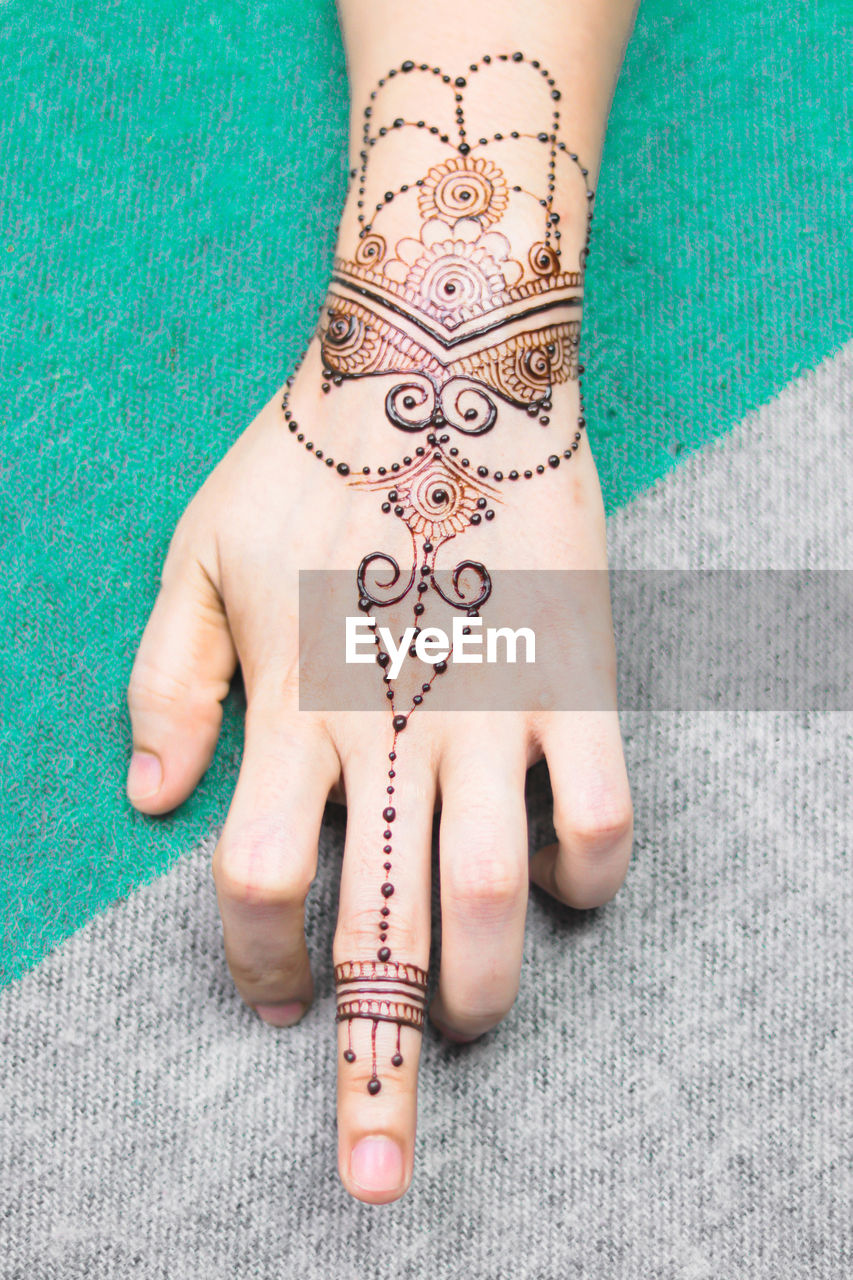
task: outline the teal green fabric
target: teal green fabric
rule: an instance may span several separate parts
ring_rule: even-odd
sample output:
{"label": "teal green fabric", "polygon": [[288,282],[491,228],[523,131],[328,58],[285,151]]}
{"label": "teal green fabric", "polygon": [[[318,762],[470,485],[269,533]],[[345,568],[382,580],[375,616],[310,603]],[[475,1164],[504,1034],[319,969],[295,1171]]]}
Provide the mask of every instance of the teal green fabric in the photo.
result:
{"label": "teal green fabric", "polygon": [[[130,739],[123,692],[171,529],[197,486],[290,367],[309,336],[323,292],[345,180],[346,88],[343,56],[331,0],[198,4],[14,0],[0,9],[2,84],[0,251],[0,374],[5,424],[0,543],[3,570],[2,787],[0,794],[0,921],[3,979],[13,979],[100,908],[166,867],[224,815],[240,760],[240,697],[231,696],[217,759],[194,798],[166,820],[147,820],[131,812],[122,792]],[[772,14],[755,0],[702,7],[672,0],[645,0],[617,94],[599,195],[584,339],[591,434],[611,512],[842,343],[851,334],[850,2],[800,4]],[[808,423],[803,422],[803,466],[808,460]]]}

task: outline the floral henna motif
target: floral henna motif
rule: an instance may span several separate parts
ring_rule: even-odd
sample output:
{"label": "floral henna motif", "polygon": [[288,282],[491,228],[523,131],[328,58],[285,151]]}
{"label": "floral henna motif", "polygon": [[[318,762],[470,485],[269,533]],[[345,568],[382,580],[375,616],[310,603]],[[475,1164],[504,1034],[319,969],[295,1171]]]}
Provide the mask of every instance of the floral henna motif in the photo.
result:
{"label": "floral henna motif", "polygon": [[[456,330],[464,321],[473,319],[510,301],[509,284],[521,279],[522,267],[510,255],[510,242],[496,231],[481,233],[479,220],[464,217],[452,225],[435,218],[425,223],[419,239],[404,238],[396,244],[396,256],[384,265],[383,272],[389,286],[395,281],[403,298],[423,316],[432,316],[447,330]],[[345,265],[338,269],[343,274],[347,270]]]}
{"label": "floral henna motif", "polygon": [[437,449],[429,456],[415,461],[395,474],[392,487],[381,477],[356,481],[359,485],[380,491],[387,497],[381,508],[386,514],[390,510],[407,525],[416,544],[419,539],[433,543],[433,554],[443,542],[464,531],[469,525],[481,523],[478,511],[492,519],[494,511],[488,504],[488,499],[497,500],[495,489],[481,480],[476,480],[451,457]]}
{"label": "floral henna motif", "polygon": [[500,220],[508,206],[509,193],[504,176],[500,169],[488,159],[464,156],[453,158],[429,170],[420,189],[417,200],[419,215],[426,222],[435,217],[451,224],[463,218],[476,219],[482,228]]}
{"label": "floral henna motif", "polygon": [[[350,176],[358,182],[358,208],[363,211],[371,151],[400,129],[432,136],[445,153],[424,171],[377,201],[373,215],[358,214],[359,234],[351,253],[337,258],[319,331],[325,393],[356,379],[392,378],[381,399],[388,424],[419,444],[389,466],[357,466],[335,459],[305,436],[289,407],[291,376],[283,399],[284,419],[298,442],[351,484],[378,494],[383,512],[403,522],[412,539],[409,571],[384,551],[365,554],[357,570],[358,607],[366,614],[411,599],[416,638],[432,591],[446,604],[475,617],[491,595],[491,580],[485,565],[467,558],[454,565],[446,589],[436,576],[436,559],[443,545],[496,515],[501,485],[548,473],[575,456],[585,424],[581,393],[580,416],[570,441],[533,466],[495,470],[460,448],[499,427],[505,416],[517,430],[519,414],[549,428],[553,387],[580,379],[579,348],[584,278],[594,197],[585,168],[560,137],[560,92],[542,63],[517,53],[485,56],[462,77],[408,59],[380,80],[365,110],[361,164]],[[380,1092],[376,1035],[381,1022],[396,1024],[396,1046],[389,1063],[402,1066],[401,1027],[423,1028],[427,973],[393,957],[389,943],[396,808],[394,802],[399,737],[448,664],[439,660],[403,712],[388,669],[390,658],[376,633],[374,639],[393,730],[382,813],[382,870],[376,960],[355,960],[336,966],[337,1019],[348,1024],[347,1063],[353,1063],[352,1022],[371,1020],[372,1071],[367,1091]],[[465,92],[470,77],[500,63],[539,80],[543,93],[543,128],[535,132],[512,131],[469,142],[465,113]],[[453,95],[457,140],[426,121],[398,118],[377,128],[371,122],[385,86],[406,75],[433,77]],[[587,207],[586,238],[575,263],[565,263],[559,215],[553,209],[558,175],[580,184]],[[532,143],[543,148],[543,191],[534,193],[511,180],[513,146]],[[518,252],[509,235],[515,207],[529,209],[532,200],[541,215],[541,236]],[[391,206],[416,234],[394,235],[390,221]],[[500,145],[500,163],[483,152]]]}

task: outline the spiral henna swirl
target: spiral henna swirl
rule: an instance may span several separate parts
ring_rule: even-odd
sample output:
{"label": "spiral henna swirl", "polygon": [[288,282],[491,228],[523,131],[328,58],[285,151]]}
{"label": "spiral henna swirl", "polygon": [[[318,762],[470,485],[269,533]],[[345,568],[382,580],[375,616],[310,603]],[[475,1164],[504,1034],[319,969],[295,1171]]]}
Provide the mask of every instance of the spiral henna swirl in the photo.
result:
{"label": "spiral henna swirl", "polygon": [[433,418],[436,404],[436,392],[431,382],[425,377],[419,380],[413,377],[408,381],[398,384],[388,391],[385,401],[385,411],[390,422],[400,430],[408,432],[419,432],[429,425]]}
{"label": "spiral henna swirl", "polygon": [[479,493],[472,485],[467,484],[448,467],[431,464],[424,472],[397,486],[402,507],[401,517],[413,533],[436,545],[458,533],[464,532],[477,508]]}
{"label": "spiral henna swirl", "polygon": [[443,373],[443,365],[421,345],[391,322],[361,304],[332,296],[318,330],[323,361],[329,372],[346,378],[400,371],[419,371],[438,379]]}
{"label": "spiral henna swirl", "polygon": [[[462,560],[454,569],[451,578],[453,588],[457,598],[455,599],[444,592],[438,581],[434,577],[432,585],[436,591],[445,602],[455,608],[465,608],[468,613],[473,615],[488,599],[491,594],[492,587],[491,578],[485,566],[479,562],[471,560]],[[473,598],[466,598],[459,587],[460,578],[464,571],[472,571],[478,577],[480,585],[479,593]]]}
{"label": "spiral henna swirl", "polygon": [[508,205],[508,190],[504,176],[500,169],[488,159],[466,157],[452,159],[428,170],[418,198],[418,209],[422,219],[440,218],[452,223],[461,218],[476,218],[482,227],[495,223],[502,217]]}
{"label": "spiral henna swirl", "polygon": [[553,387],[578,377],[580,326],[579,321],[569,321],[514,337],[460,363],[461,369],[470,377],[495,389],[506,399],[518,405],[536,404],[548,396]]}
{"label": "spiral henna swirl", "polygon": [[379,590],[393,589],[400,580],[401,572],[399,564],[391,555],[381,552],[371,552],[363,558],[357,571],[357,582],[360,604],[374,605],[380,607],[386,607],[400,602],[410,592],[414,579],[414,565],[412,568],[409,579],[404,587],[391,596],[377,596],[367,585],[367,570],[377,562],[383,562],[391,567],[392,576],[389,581],[376,584]]}
{"label": "spiral henna swirl", "polygon": [[467,435],[481,435],[491,430],[497,420],[497,410],[493,399],[483,385],[477,385],[468,379],[459,377],[450,379],[443,385],[441,397],[441,407],[447,424]]}
{"label": "spiral henna swirl", "polygon": [[[376,491],[386,498],[383,508],[401,520],[413,536],[430,544],[430,551],[434,551],[446,541],[481,521],[481,513],[494,512],[489,504],[497,501],[496,489],[483,478],[472,474],[439,449],[434,450],[402,467],[392,476],[355,479],[354,484]],[[396,579],[384,585],[396,586]]]}
{"label": "spiral henna swirl", "polygon": [[329,320],[323,339],[323,353],[326,363],[342,374],[356,376],[374,367],[380,355],[380,341],[378,335],[363,316],[329,309]]}
{"label": "spiral henna swirl", "polygon": [[384,238],[376,233],[371,233],[358,243],[355,254],[355,259],[361,266],[374,266],[380,263],[386,253],[386,244]]}
{"label": "spiral henna swirl", "polygon": [[528,255],[528,261],[533,271],[539,276],[554,276],[558,274],[560,268],[559,259],[554,249],[543,242],[537,242],[530,249]]}
{"label": "spiral henna swirl", "polygon": [[416,297],[421,310],[440,319],[449,327],[456,327],[464,320],[487,311],[504,298],[505,280],[499,263],[481,246],[456,239],[449,239],[428,247],[412,266],[405,281],[407,292]]}

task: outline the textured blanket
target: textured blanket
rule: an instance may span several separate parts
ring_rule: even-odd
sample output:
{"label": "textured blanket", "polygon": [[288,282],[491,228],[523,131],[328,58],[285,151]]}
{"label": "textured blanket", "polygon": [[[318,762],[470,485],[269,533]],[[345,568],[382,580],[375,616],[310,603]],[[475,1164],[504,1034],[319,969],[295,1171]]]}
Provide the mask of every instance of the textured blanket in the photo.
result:
{"label": "textured blanket", "polygon": [[[816,646],[790,628],[755,638],[806,668],[815,695],[809,708],[630,711],[623,718],[638,834],[626,885],[608,906],[581,914],[532,895],[520,995],[507,1021],[474,1046],[458,1048],[425,1034],[415,1184],[402,1202],[377,1211],[349,1200],[334,1176],[334,1001],[330,959],[344,816],[330,806],[307,921],[318,998],[298,1028],[275,1033],[241,1005],[226,971],[208,861],[241,760],[240,696],[230,697],[218,756],[195,797],[165,821],[134,815],[122,794],[130,741],[123,691],[172,526],[205,475],[285,374],[310,334],[323,292],[345,180],[346,86],[342,51],[330,2],[26,4],[0,5],[3,123],[0,133],[0,384],[6,404],[0,533],[4,654],[0,802],[0,1277],[5,1280],[127,1277],[546,1280],[839,1280],[853,1273],[852,943],[853,729],[849,691],[826,690],[822,654],[853,643],[842,613],[815,621]],[[850,4],[805,4],[771,15],[754,0],[715,6],[644,0],[613,112],[596,214],[584,336],[591,441],[605,486],[613,564],[627,568],[839,569],[853,567],[851,236]],[[624,679],[667,657],[665,644],[638,652],[628,626],[618,636]],[[531,843],[548,828],[547,778],[530,775]],[[725,674],[725,648],[707,656]]]}

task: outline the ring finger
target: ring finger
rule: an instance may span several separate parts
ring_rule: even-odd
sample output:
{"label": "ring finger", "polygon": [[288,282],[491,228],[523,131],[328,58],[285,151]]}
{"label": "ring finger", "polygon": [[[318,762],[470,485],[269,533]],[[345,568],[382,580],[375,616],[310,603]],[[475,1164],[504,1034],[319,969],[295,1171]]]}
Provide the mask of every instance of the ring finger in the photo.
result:
{"label": "ring finger", "polygon": [[430,1009],[430,1018],[453,1039],[471,1040],[497,1024],[511,1008],[518,990],[528,889],[526,810],[524,800],[526,744],[522,727],[496,735],[492,713],[485,713],[480,724],[467,721],[465,735],[454,735],[441,761],[442,812],[440,838],[442,950],[438,993]]}

